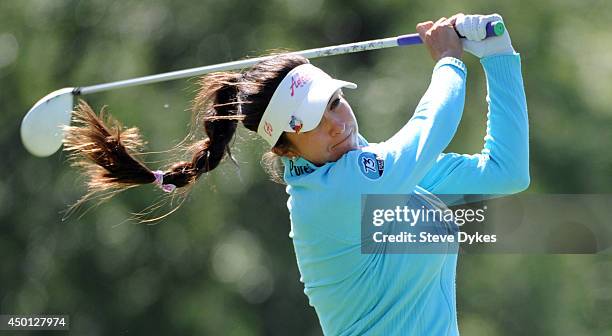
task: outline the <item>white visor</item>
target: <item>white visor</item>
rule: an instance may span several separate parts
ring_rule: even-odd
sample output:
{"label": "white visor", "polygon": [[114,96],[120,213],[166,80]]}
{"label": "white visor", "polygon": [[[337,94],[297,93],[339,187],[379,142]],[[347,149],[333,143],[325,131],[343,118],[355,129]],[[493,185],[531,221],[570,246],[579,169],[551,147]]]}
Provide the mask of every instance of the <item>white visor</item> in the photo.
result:
{"label": "white visor", "polygon": [[296,133],[309,131],[317,127],[324,113],[330,98],[339,89],[343,87],[354,89],[358,86],[353,83],[334,79],[320,69],[310,64],[303,64],[291,70],[282,81],[275,91],[263,115],[258,127],[257,133],[262,136],[273,148],[283,132],[292,132]]}

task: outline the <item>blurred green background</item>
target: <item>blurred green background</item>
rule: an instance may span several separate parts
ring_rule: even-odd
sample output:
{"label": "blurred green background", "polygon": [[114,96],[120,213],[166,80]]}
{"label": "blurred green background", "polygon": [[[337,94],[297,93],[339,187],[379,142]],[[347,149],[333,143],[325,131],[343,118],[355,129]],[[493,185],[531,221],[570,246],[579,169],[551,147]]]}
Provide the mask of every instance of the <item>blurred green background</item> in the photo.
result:
{"label": "blurred green background", "polygon": [[[83,183],[62,152],[45,159],[30,156],[21,145],[19,134],[20,119],[39,98],[61,87],[88,85],[256,56],[276,47],[297,50],[411,33],[418,22],[458,13],[502,13],[516,49],[521,53],[530,117],[532,182],[528,193],[610,193],[612,189],[612,155],[607,147],[612,143],[612,29],[612,4],[608,1],[400,1],[302,1],[228,1],[0,0],[0,176],[0,314],[62,313],[71,315],[71,335],[321,335],[317,318],[303,293],[291,243],[284,187],[270,182],[259,164],[265,145],[242,128],[234,149],[241,168],[237,169],[228,161],[200,181],[181,209],[154,226],[121,222],[159,199],[162,191],[150,186],[130,190],[85,214],[62,222],[60,213],[85,193]],[[459,258],[457,285],[459,324],[462,335],[612,335],[612,260],[608,256],[553,255],[464,255]],[[379,50],[312,61],[334,76],[360,84],[357,91],[346,91],[364,136],[372,142],[382,141],[407,121],[428,84],[433,63],[424,47]],[[180,80],[86,96],[96,111],[103,105],[127,126],[139,126],[151,152],[169,149],[186,135],[195,80]],[[485,79],[477,59],[467,54],[463,57],[469,68],[467,105],[460,129],[449,150],[465,153],[479,152],[486,121]],[[165,159],[162,154],[149,160]]]}

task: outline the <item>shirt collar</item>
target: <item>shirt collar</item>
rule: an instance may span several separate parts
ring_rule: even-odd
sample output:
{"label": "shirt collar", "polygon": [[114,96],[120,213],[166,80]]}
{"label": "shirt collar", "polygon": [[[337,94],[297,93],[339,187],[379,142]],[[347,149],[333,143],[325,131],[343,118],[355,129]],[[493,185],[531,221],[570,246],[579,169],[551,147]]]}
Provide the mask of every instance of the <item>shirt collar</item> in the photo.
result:
{"label": "shirt collar", "polygon": [[[318,169],[324,167],[329,164],[333,164],[335,162],[328,163],[320,167],[301,157],[290,159],[286,157],[281,157],[284,167],[284,180],[290,185],[290,180],[312,174],[314,172]],[[358,134],[358,139],[360,147],[365,147],[369,145],[368,141],[360,134]]]}
{"label": "shirt collar", "polygon": [[293,178],[310,174],[317,170],[317,169],[321,167],[318,167],[309,161],[301,157],[290,159],[286,157],[281,157],[285,168],[284,171],[284,177],[285,181]]}

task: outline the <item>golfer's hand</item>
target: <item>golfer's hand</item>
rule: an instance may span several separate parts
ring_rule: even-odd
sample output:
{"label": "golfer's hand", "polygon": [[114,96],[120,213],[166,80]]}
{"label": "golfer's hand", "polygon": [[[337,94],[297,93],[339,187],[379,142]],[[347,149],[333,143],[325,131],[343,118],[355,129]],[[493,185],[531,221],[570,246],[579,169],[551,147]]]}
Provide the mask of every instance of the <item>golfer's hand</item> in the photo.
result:
{"label": "golfer's hand", "polygon": [[480,58],[496,55],[506,55],[516,53],[512,46],[510,36],[506,26],[503,35],[494,37],[485,38],[486,34],[486,23],[494,21],[503,21],[501,16],[497,14],[487,15],[468,15],[458,14],[452,17],[455,18],[455,28],[459,34],[466,37],[463,41],[463,46],[464,50]]}
{"label": "golfer's hand", "polygon": [[435,24],[431,21],[423,22],[417,24],[416,29],[430,53],[432,58],[436,62],[442,58],[449,57],[461,58],[463,49],[460,41],[454,28],[455,19],[440,18]]}

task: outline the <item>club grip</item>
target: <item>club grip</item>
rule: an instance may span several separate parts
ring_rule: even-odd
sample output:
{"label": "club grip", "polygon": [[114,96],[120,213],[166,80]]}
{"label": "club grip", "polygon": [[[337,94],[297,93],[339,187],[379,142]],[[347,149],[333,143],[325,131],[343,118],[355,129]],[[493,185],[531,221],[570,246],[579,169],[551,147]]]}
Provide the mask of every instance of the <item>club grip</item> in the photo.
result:
{"label": "club grip", "polygon": [[[486,38],[500,36],[505,32],[505,27],[502,21],[494,21],[486,23]],[[397,39],[398,46],[402,46],[419,44],[423,43],[419,35],[417,34],[409,34],[407,35],[398,36]],[[460,38],[466,38],[458,33],[457,33]]]}
{"label": "club grip", "polygon": [[491,21],[493,22],[488,22],[486,25],[486,38],[490,37],[501,36],[505,31],[505,27],[502,21]]}

